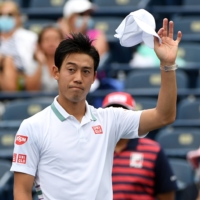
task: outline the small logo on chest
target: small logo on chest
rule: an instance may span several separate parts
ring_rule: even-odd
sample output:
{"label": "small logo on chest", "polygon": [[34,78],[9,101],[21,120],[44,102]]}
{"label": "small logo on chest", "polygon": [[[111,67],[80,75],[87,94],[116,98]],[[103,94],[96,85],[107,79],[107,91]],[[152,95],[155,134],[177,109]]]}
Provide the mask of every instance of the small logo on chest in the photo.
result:
{"label": "small logo on chest", "polygon": [[132,153],[130,156],[130,167],[141,168],[143,167],[143,161],[144,157],[142,153]]}
{"label": "small logo on chest", "polygon": [[95,134],[103,134],[102,127],[99,125],[95,126],[92,127],[92,128]]}

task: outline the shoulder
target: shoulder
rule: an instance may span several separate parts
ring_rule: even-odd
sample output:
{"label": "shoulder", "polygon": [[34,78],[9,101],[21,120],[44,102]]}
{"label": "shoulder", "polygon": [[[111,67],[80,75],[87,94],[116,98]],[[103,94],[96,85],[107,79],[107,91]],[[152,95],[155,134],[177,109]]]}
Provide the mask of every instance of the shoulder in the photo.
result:
{"label": "shoulder", "polygon": [[48,107],[34,115],[30,117],[23,121],[25,122],[22,123],[26,124],[27,127],[28,125],[34,128],[38,127],[43,126],[46,124],[47,124],[49,116],[50,116],[51,110],[51,109],[49,105]]}
{"label": "shoulder", "polygon": [[15,33],[15,36],[18,37],[29,37],[25,39],[32,39],[30,38],[37,40],[37,34],[29,30],[27,30],[23,28],[18,28]]}

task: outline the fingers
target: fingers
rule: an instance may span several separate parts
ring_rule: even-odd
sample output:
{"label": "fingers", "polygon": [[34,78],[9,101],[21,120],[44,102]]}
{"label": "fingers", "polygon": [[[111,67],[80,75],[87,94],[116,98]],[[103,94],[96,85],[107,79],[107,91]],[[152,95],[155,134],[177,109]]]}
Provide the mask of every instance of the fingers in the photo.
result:
{"label": "fingers", "polygon": [[173,21],[170,21],[169,24],[169,36],[172,40],[173,38],[174,29],[174,25]]}
{"label": "fingers", "polygon": [[163,37],[169,37],[173,39],[174,26],[173,21],[170,21],[169,24],[169,28],[168,25],[168,19],[166,18],[164,19],[163,20],[163,34],[162,32]]}
{"label": "fingers", "polygon": [[182,32],[180,31],[178,31],[178,33],[176,41],[179,43],[181,40],[182,36]]}
{"label": "fingers", "polygon": [[160,28],[162,29],[159,29],[158,33],[157,33],[161,39],[163,36],[164,28]]}
{"label": "fingers", "polygon": [[[173,39],[174,35],[174,25],[173,21],[170,21],[169,24],[169,29],[168,26],[168,19],[166,18],[164,19],[163,20],[163,28],[161,28],[158,32],[159,37],[168,37],[172,39]],[[176,41],[179,43],[181,41],[182,35],[181,31],[179,31],[177,37]]]}
{"label": "fingers", "polygon": [[168,35],[168,19],[166,18],[164,19],[163,20],[163,37],[167,37]]}

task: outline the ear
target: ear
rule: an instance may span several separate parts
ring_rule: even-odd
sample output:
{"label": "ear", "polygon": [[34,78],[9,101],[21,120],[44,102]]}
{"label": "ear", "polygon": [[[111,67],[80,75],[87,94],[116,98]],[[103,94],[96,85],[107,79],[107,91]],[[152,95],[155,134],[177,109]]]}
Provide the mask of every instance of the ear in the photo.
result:
{"label": "ear", "polygon": [[94,75],[93,82],[94,84],[94,82],[97,77],[97,70]]}
{"label": "ear", "polygon": [[52,74],[54,78],[58,81],[59,79],[59,71],[57,66],[56,68],[55,64],[52,69]]}

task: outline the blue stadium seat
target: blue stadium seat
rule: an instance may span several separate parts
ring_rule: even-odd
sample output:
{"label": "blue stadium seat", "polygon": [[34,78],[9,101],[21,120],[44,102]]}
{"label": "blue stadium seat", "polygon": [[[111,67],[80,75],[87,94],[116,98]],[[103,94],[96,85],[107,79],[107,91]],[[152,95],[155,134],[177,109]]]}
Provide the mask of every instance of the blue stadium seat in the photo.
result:
{"label": "blue stadium seat", "polygon": [[[135,71],[130,72],[127,76],[126,80],[125,81],[125,89],[129,89],[134,88],[134,89],[139,88],[159,88],[161,83],[160,71],[161,70],[156,68],[154,69],[144,70],[142,69]],[[187,74],[180,70],[179,69],[176,73],[177,83],[177,87],[180,88],[188,88],[188,79]]]}
{"label": "blue stadium seat", "polygon": [[2,116],[2,120],[22,120],[31,116],[42,110],[48,106],[53,102],[52,98],[34,98],[36,99],[24,100],[14,100],[9,102],[5,107],[5,111]]}
{"label": "blue stadium seat", "polygon": [[0,159],[0,199],[3,200],[13,200],[13,174],[14,173],[10,172],[11,165],[11,162],[8,162],[10,161]]}
{"label": "blue stadium seat", "polygon": [[179,101],[177,112],[177,119],[195,119],[200,120],[200,99],[190,98],[186,98],[188,99],[185,99],[180,102]]}
{"label": "blue stadium seat", "polygon": [[[198,16],[178,16],[173,19],[173,20],[175,24],[174,31],[174,33],[176,33],[181,30],[183,34],[182,39],[182,41],[187,41],[187,42],[196,41],[200,41],[200,34],[199,36],[200,30],[199,26],[200,24],[200,17]],[[197,48],[199,52],[198,44],[194,45],[194,48]],[[194,49],[193,51],[196,56],[196,53]],[[184,44],[182,43],[184,42],[180,43],[180,46]],[[175,37],[178,35],[174,34],[174,38]],[[191,52],[190,53],[191,55]]]}
{"label": "blue stadium seat", "polygon": [[157,134],[155,140],[161,145],[165,152],[167,156],[173,157],[186,158],[186,154],[190,151],[199,148],[200,140],[200,129],[196,128],[164,128],[166,129],[161,129]]}
{"label": "blue stadium seat", "polygon": [[18,127],[14,128],[0,128],[0,158],[12,160],[13,152],[15,138],[16,132],[17,134]]}
{"label": "blue stadium seat", "polygon": [[38,34],[39,33],[41,32],[44,27],[49,26],[54,26],[56,24],[55,20],[47,20],[43,19],[33,20],[34,19],[30,20],[30,19],[26,21],[25,21],[23,25],[25,26],[23,27],[34,32]]}
{"label": "blue stadium seat", "polygon": [[136,103],[136,107],[135,110],[141,110],[148,109],[156,107],[157,101],[157,99],[151,98],[147,98],[135,97],[133,96],[134,99]]}
{"label": "blue stadium seat", "polygon": [[31,0],[30,5],[31,8],[38,7],[38,8],[43,7],[60,7],[60,8],[64,6],[64,5],[67,0]]}
{"label": "blue stadium seat", "polygon": [[[175,175],[177,179],[177,183],[179,190],[178,192],[177,190],[177,195],[176,199],[181,200],[183,200],[184,189],[188,189],[186,188],[194,183],[194,172],[191,166],[186,160],[182,159],[169,158],[169,162]],[[170,178],[172,178],[171,176]],[[191,198],[190,200],[192,200]]]}
{"label": "blue stadium seat", "polygon": [[128,0],[130,1],[122,0],[94,0],[93,2],[99,6],[116,6],[123,7],[128,6],[126,7],[135,6],[143,7],[146,6],[148,4],[149,0]]}
{"label": "blue stadium seat", "polygon": [[107,38],[108,42],[117,41],[118,43],[118,39],[114,37],[115,31],[120,24],[122,22],[123,18],[117,17],[99,17],[95,16],[93,17],[94,23],[94,28],[103,32],[104,32]]}
{"label": "blue stadium seat", "polygon": [[188,6],[195,5],[200,5],[200,1],[198,0],[183,0],[182,3],[182,5]]}

